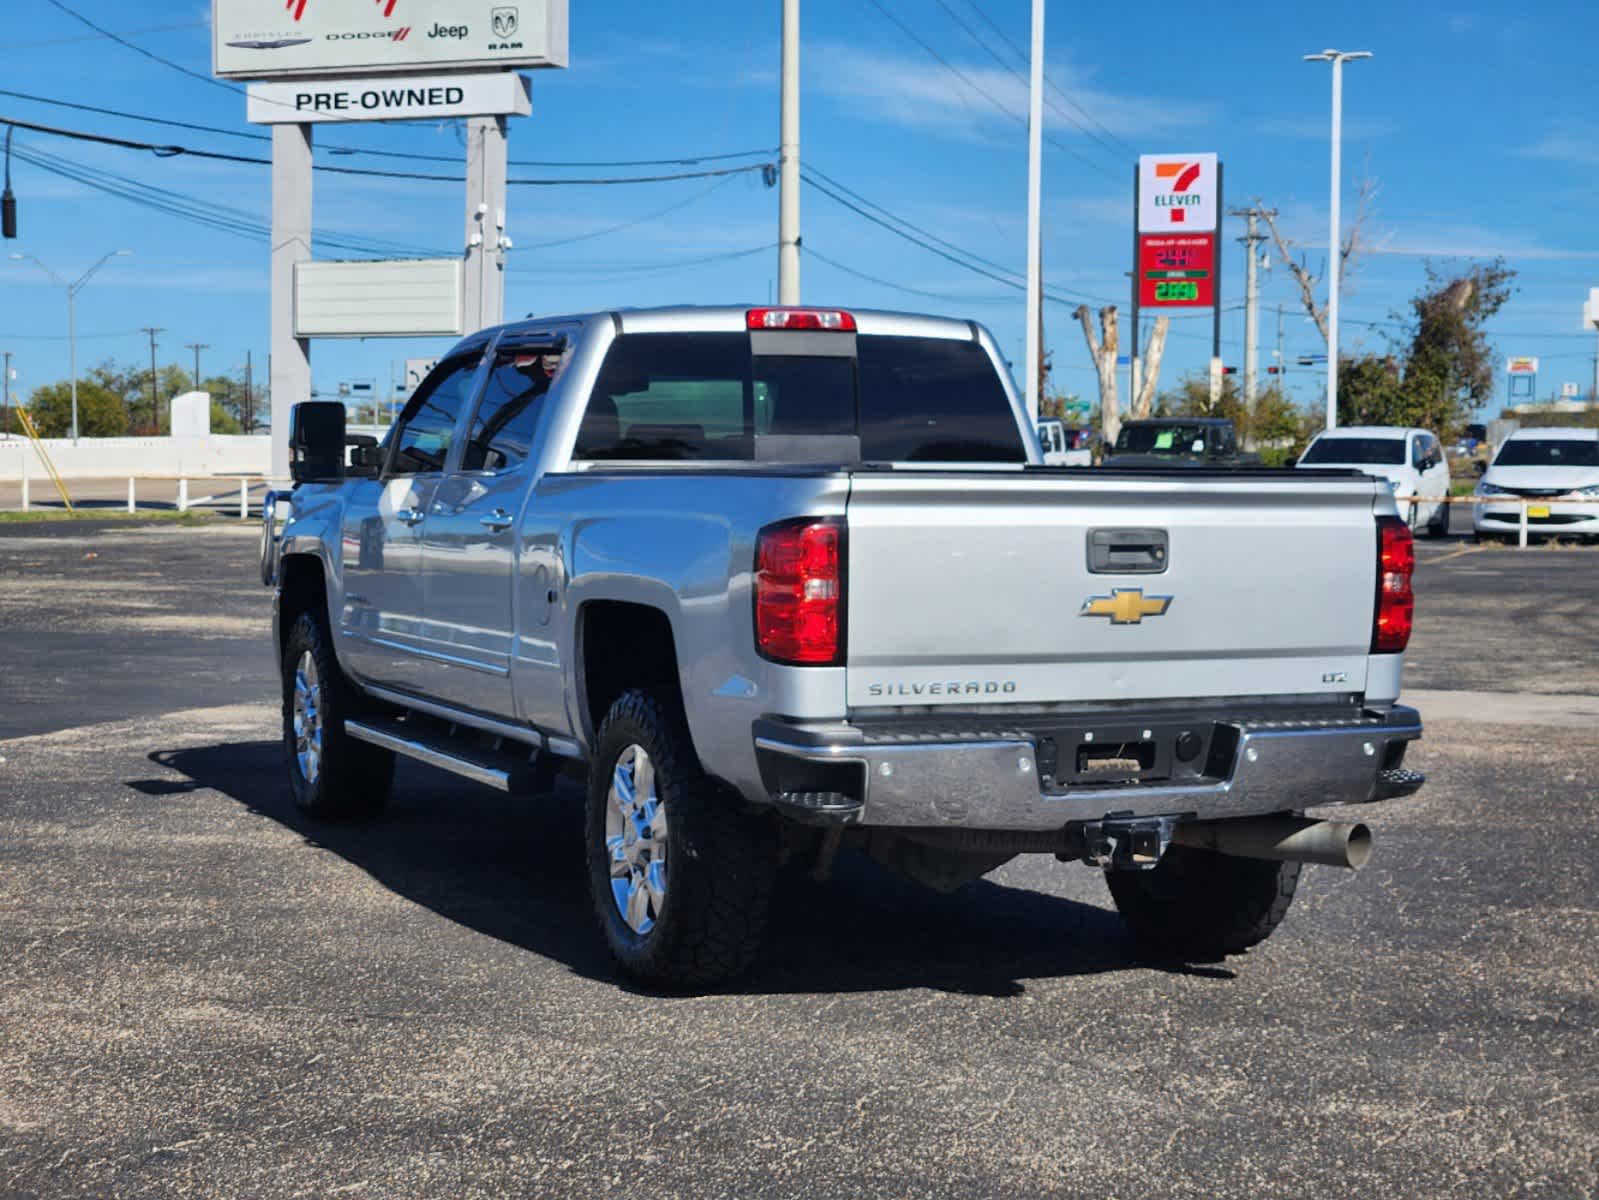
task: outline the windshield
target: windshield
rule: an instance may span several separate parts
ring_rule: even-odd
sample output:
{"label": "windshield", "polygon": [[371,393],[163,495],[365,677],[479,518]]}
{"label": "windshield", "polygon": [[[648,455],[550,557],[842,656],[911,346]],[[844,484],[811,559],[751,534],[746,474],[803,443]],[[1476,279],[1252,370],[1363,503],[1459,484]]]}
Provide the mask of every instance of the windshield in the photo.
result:
{"label": "windshield", "polygon": [[[750,335],[733,333],[678,334],[637,333],[620,335],[611,347],[591,395],[575,453],[587,459],[751,460],[764,439],[860,438],[859,460],[885,462],[1025,462],[1025,447],[1007,393],[986,351],[977,342],[903,336],[859,335],[855,356],[753,354]],[[781,334],[767,337],[780,346]]]}
{"label": "windshield", "polygon": [[1405,461],[1405,439],[1401,437],[1366,437],[1341,436],[1320,438],[1309,447],[1301,459],[1303,464],[1336,464],[1403,465]]}
{"label": "windshield", "polygon": [[1493,466],[1536,466],[1599,467],[1599,434],[1592,440],[1540,439],[1511,439],[1504,444],[1494,462]]}
{"label": "windshield", "polygon": [[1114,449],[1117,454],[1144,454],[1182,456],[1203,453],[1207,439],[1208,428],[1198,425],[1127,425],[1122,428],[1117,437]]}

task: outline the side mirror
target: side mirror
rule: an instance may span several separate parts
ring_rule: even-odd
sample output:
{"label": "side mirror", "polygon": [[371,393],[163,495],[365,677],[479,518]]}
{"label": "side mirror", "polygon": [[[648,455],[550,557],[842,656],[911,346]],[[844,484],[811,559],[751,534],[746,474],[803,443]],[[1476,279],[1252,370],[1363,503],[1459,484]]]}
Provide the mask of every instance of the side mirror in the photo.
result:
{"label": "side mirror", "polygon": [[1284,459],[1283,464],[1284,468],[1293,468],[1297,466],[1299,460],[1297,456],[1291,455]]}
{"label": "side mirror", "polygon": [[1476,474],[1480,476],[1486,473],[1488,464],[1486,460],[1480,459],[1476,459],[1473,464]]}
{"label": "side mirror", "polygon": [[289,436],[290,474],[295,483],[336,483],[344,478],[346,409],[342,403],[335,401],[306,401],[295,405],[292,410]]}

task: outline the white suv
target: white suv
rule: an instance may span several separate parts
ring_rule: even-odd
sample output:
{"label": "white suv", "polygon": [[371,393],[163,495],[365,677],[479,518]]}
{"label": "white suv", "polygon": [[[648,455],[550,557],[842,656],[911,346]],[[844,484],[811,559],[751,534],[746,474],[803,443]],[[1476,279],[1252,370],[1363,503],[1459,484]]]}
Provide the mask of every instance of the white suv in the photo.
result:
{"label": "white suv", "polygon": [[1351,426],[1324,431],[1310,443],[1297,465],[1306,468],[1353,468],[1387,480],[1412,528],[1425,531],[1433,537],[1448,533],[1449,521],[1447,499],[1450,486],[1450,472],[1438,437],[1422,428]]}
{"label": "white suv", "polygon": [[1477,505],[1473,524],[1479,537],[1519,535],[1523,503],[1529,531],[1540,535],[1599,537],[1599,428],[1521,428],[1504,441],[1476,488],[1477,495],[1487,502]]}

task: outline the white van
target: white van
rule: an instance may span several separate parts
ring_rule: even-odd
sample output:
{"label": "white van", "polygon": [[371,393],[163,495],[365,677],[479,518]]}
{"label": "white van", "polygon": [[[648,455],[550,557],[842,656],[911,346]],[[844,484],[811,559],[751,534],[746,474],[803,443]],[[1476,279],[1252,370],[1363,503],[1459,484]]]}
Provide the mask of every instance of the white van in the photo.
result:
{"label": "white van", "polygon": [[1446,502],[1450,488],[1450,474],[1440,440],[1431,432],[1418,428],[1351,426],[1332,429],[1317,435],[1296,464],[1303,468],[1353,468],[1387,480],[1412,528],[1436,536],[1443,536],[1449,529],[1449,510]]}

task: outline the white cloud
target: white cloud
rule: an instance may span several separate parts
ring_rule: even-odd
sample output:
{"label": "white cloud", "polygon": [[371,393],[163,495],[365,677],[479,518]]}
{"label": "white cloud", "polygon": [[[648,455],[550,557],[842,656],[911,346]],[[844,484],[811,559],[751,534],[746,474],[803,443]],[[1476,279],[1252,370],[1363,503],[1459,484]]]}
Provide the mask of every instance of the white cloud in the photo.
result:
{"label": "white cloud", "polygon": [[[1330,138],[1330,124],[1327,115],[1299,118],[1270,118],[1256,124],[1256,133],[1265,136],[1326,140]],[[1378,119],[1370,120],[1346,119],[1342,128],[1346,141],[1363,141],[1391,135],[1399,131],[1400,127],[1396,121]]]}
{"label": "white cloud", "polygon": [[1533,239],[1471,224],[1434,224],[1418,230],[1388,230],[1374,238],[1367,252],[1378,255],[1450,258],[1485,258],[1502,257],[1514,261],[1581,260],[1599,260],[1599,250],[1572,250],[1546,246]]}
{"label": "white cloud", "polygon": [[[1027,109],[1026,78],[995,67],[953,63],[954,72],[933,61],[882,54],[836,43],[822,43],[809,51],[806,61],[813,87],[844,100],[869,105],[874,116],[956,139],[988,140],[996,130],[1022,129]],[[1082,133],[1074,121],[1101,136],[1142,136],[1199,125],[1212,118],[1212,112],[1194,104],[1171,105],[1141,97],[1121,95],[1094,87],[1086,74],[1069,65],[1057,63],[1048,68],[1050,76],[1072,100],[1064,105],[1052,90],[1045,119],[1052,132],[1069,135]]]}
{"label": "white cloud", "polygon": [[1517,153],[1522,157],[1554,162],[1573,167],[1588,168],[1599,166],[1599,129],[1580,126],[1577,122],[1566,121],[1558,123],[1537,140],[1518,149]]}

